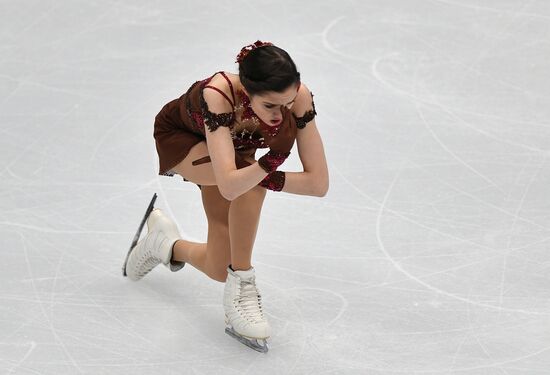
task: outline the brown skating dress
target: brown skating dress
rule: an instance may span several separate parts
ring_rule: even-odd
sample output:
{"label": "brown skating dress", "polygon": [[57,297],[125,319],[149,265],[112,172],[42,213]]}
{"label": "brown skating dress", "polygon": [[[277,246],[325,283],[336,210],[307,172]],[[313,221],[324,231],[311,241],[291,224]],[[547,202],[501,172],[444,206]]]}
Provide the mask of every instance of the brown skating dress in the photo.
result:
{"label": "brown skating dress", "polygon": [[[257,148],[267,148],[280,153],[290,152],[296,138],[297,130],[305,127],[306,123],[312,120],[316,114],[312,96],[312,108],[301,117],[296,117],[286,106],[282,107],[282,122],[276,126],[271,126],[263,122],[252,110],[248,96],[241,90],[234,90],[231,82],[224,72],[218,72],[208,78],[196,82],[179,98],[171,101],[165,105],[155,118],[154,129],[154,136],[159,159],[159,175],[172,176],[176,173],[172,169],[186,157],[193,146],[202,141],[206,140],[205,133],[205,124],[212,132],[220,126],[229,127],[236,153],[236,165],[238,169],[251,165],[239,155],[243,153],[252,155]],[[210,112],[203,96],[203,89],[207,86],[217,91],[232,105],[232,112],[217,114]],[[228,81],[231,92],[231,98],[217,88],[208,85],[212,78],[219,73]],[[193,161],[193,165],[210,162],[209,157]]]}

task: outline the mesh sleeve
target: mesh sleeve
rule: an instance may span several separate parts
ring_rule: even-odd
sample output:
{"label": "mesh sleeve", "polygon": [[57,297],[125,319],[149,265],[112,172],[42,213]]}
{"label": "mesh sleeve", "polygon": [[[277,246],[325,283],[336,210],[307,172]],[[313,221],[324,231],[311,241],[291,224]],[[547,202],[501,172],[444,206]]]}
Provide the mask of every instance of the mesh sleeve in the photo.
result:
{"label": "mesh sleeve", "polygon": [[204,123],[212,133],[221,126],[232,128],[234,121],[235,117],[233,112],[221,113],[217,114],[213,113],[209,110],[208,105],[202,96],[201,96],[200,100],[202,116]]}
{"label": "mesh sleeve", "polygon": [[294,116],[296,121],[296,125],[298,129],[302,129],[305,128],[306,124],[314,119],[317,114],[315,107],[315,105],[313,99],[313,95],[311,92],[311,109],[307,110],[304,114],[304,115],[300,117]]}

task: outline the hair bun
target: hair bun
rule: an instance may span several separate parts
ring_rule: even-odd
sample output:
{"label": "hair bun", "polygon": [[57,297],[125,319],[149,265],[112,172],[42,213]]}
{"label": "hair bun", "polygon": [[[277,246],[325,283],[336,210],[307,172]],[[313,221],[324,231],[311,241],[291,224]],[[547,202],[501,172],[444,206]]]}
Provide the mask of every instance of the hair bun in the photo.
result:
{"label": "hair bun", "polygon": [[263,42],[259,40],[258,40],[254,43],[246,46],[242,48],[236,58],[236,63],[241,63],[251,51],[261,47],[270,46],[274,45],[270,42]]}

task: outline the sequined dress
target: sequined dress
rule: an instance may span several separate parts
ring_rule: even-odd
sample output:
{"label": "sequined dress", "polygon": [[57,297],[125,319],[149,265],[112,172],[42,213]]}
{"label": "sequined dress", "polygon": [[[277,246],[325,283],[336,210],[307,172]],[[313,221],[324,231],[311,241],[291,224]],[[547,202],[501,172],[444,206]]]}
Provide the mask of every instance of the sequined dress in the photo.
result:
{"label": "sequined dress", "polygon": [[[205,125],[212,131],[221,126],[229,127],[236,154],[236,165],[238,169],[250,165],[240,157],[241,153],[252,154],[259,148],[269,148],[274,151],[284,153],[290,151],[295,141],[298,129],[304,128],[306,124],[314,118],[316,114],[312,96],[312,108],[301,117],[297,117],[286,106],[282,107],[282,122],[276,126],[271,126],[265,123],[255,114],[250,105],[250,99],[241,89],[234,90],[232,83],[224,72],[218,72],[208,78],[196,82],[180,97],[167,103],[155,117],[154,134],[159,161],[159,175],[172,176],[176,173],[171,170],[185,158],[193,146],[206,139],[205,134]],[[232,106],[232,112],[217,114],[210,112],[203,96],[203,90],[207,86],[219,92]],[[213,77],[218,73],[222,75],[228,83],[231,91],[231,97],[209,84]],[[209,156],[193,161],[193,165],[210,162]]]}

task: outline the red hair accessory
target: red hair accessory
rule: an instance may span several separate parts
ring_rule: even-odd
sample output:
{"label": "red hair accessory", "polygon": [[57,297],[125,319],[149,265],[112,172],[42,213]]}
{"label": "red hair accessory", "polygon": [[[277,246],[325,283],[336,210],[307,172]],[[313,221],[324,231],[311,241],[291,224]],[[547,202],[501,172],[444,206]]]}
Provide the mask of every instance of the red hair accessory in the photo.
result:
{"label": "red hair accessory", "polygon": [[257,48],[274,45],[270,42],[263,42],[259,40],[254,43],[246,46],[242,48],[240,52],[237,56],[235,62],[237,63],[241,63],[248,54],[251,51]]}

